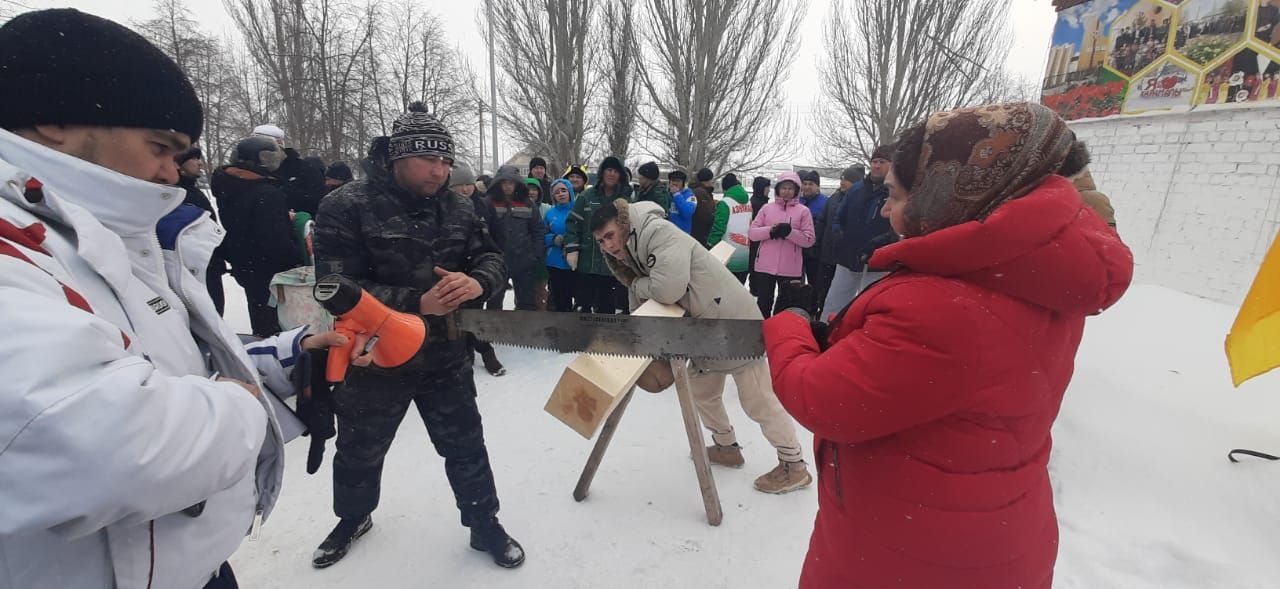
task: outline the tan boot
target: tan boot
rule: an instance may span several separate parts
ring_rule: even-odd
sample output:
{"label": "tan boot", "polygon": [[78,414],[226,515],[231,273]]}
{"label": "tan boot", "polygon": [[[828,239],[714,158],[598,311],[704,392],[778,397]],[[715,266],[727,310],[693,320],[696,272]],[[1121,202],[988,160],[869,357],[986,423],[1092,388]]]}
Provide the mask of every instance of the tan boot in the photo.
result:
{"label": "tan boot", "polygon": [[813,481],[804,462],[784,462],[780,461],[777,467],[755,480],[754,487],[759,491],[772,494],[782,494],[808,487]]}
{"label": "tan boot", "polygon": [[734,468],[742,468],[745,462],[740,446],[736,443],[732,445],[725,445],[715,444],[707,448],[708,459],[713,464]]}

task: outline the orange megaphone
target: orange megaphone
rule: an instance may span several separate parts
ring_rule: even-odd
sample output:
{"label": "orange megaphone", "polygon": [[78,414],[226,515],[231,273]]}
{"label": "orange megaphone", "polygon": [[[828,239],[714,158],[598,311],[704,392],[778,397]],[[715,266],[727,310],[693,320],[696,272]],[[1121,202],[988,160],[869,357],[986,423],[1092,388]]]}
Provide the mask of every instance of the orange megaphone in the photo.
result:
{"label": "orange megaphone", "polygon": [[347,338],[348,344],[330,349],[326,369],[326,379],[332,383],[344,382],[353,347],[359,342],[364,342],[363,352],[371,354],[373,363],[383,368],[392,368],[405,364],[419,352],[426,340],[428,329],[423,319],[419,316],[391,310],[361,288],[358,284],[337,274],[331,274],[317,281],[312,295],[327,311],[337,317],[335,330]]}

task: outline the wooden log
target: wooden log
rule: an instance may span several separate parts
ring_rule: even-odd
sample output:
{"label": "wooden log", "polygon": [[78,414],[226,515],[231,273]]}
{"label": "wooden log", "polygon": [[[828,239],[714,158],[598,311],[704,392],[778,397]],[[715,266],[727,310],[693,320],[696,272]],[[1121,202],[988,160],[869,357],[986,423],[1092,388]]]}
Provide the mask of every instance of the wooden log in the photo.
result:
{"label": "wooden log", "polygon": [[[652,360],[648,359],[581,354],[567,366],[543,409],[587,439],[591,439],[618,405],[624,395],[634,387],[638,378]],[[676,305],[666,305],[650,300],[639,307],[632,314],[638,316],[681,317],[685,311]],[[722,263],[726,264],[734,249],[728,242],[722,242],[710,251],[711,255]]]}

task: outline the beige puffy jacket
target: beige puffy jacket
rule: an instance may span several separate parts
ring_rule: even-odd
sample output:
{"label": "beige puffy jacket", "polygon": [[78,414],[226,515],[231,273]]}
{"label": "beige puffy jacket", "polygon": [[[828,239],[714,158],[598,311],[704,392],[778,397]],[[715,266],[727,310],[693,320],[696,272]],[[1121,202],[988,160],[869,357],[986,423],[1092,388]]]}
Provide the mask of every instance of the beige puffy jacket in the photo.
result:
{"label": "beige puffy jacket", "polygon": [[[626,238],[627,260],[619,260],[607,255],[606,261],[612,273],[625,283],[629,281],[630,308],[634,310],[647,300],[680,306],[692,317],[712,319],[762,319],[756,301],[730,271],[705,248],[690,236],[665,219],[665,213],[660,206],[649,202],[628,203],[622,199],[614,203],[619,209],[618,224]],[[744,366],[747,362],[734,360],[694,363],[694,369],[701,371],[728,371]]]}

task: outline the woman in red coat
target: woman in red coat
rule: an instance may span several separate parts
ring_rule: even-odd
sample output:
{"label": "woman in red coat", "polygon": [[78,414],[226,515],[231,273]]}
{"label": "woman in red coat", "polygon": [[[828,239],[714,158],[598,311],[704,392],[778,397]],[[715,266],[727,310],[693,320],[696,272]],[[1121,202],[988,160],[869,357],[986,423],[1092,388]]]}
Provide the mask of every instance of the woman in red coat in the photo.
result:
{"label": "woman in red coat", "polygon": [[799,586],[817,589],[1047,588],[1051,585],[1058,533],[1047,466],[1051,445],[1050,431],[1071,376],[1086,317],[1115,304],[1131,280],[1133,263],[1130,251],[1065,178],[1056,175],[1069,155],[1080,155],[1084,148],[1057,115],[1039,104],[984,106],[936,114],[902,135],[888,182],[891,194],[884,211],[903,241],[877,251],[870,265],[898,269],[863,293],[837,319],[821,346],[803,311],[783,313],[765,323],[764,332],[776,392],[786,409],[815,435],[820,508]]}

